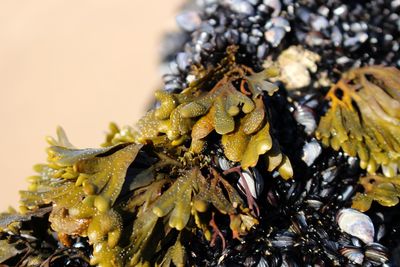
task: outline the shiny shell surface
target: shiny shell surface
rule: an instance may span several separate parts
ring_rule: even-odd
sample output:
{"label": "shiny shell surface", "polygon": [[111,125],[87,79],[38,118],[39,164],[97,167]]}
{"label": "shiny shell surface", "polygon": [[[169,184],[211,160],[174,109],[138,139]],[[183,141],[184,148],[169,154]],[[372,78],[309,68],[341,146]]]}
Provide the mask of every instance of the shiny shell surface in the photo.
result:
{"label": "shiny shell surface", "polygon": [[374,226],[370,218],[366,215],[354,209],[349,208],[343,209],[338,212],[336,220],[341,230],[352,236],[356,237],[363,241],[365,244],[369,244],[373,242],[375,233]]}

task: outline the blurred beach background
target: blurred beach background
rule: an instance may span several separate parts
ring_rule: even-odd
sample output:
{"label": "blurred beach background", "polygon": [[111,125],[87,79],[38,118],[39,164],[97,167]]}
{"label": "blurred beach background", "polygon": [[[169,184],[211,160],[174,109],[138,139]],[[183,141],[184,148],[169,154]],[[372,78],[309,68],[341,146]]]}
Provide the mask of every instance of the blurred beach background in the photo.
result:
{"label": "blurred beach background", "polygon": [[0,5],[0,121],[1,125],[0,142],[0,182],[0,211],[4,211],[8,206],[18,207],[18,191],[27,188],[26,177],[33,175],[32,165],[46,162],[46,136],[55,136],[55,130],[58,125],[63,127],[72,143],[78,148],[97,147],[103,142],[110,121],[114,121],[119,125],[132,124],[139,119],[151,102],[153,92],[162,83],[158,65],[161,38],[163,33],[176,28],[174,17],[183,1],[179,0],[162,1],[158,0],[51,0],[29,1],[1,0]]}

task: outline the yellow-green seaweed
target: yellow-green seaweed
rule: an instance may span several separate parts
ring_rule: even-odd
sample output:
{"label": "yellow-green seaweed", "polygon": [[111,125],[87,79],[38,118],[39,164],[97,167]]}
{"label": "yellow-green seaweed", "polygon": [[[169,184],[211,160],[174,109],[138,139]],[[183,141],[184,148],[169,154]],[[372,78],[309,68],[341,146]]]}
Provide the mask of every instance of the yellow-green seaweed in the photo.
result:
{"label": "yellow-green seaweed", "polygon": [[373,201],[377,201],[380,205],[390,207],[397,205],[399,203],[400,193],[400,176],[389,177],[385,177],[381,175],[370,175],[360,178],[359,183],[365,188],[363,193],[358,192],[353,199],[352,207],[359,210],[363,212],[369,210]]}
{"label": "yellow-green seaweed", "polygon": [[277,74],[277,69],[271,68],[255,73],[249,68],[235,62],[235,47],[230,47],[225,58],[214,69],[194,68],[193,72],[197,78],[180,93],[157,91],[155,95],[159,103],[158,107],[150,110],[139,121],[136,126],[119,128],[116,124],[110,124],[110,130],[102,147],[93,149],[77,149],[69,142],[62,128],[57,129],[57,139],[48,138],[49,145],[47,163],[35,166],[36,175],[29,178],[29,189],[21,192],[21,210],[25,215],[8,215],[2,221],[9,230],[15,222],[29,220],[31,214],[49,213],[50,229],[57,233],[60,241],[68,248],[71,238],[86,237],[93,249],[89,264],[104,267],[141,266],[184,266],[186,261],[185,237],[199,230],[212,245],[220,238],[224,247],[225,240],[213,216],[225,216],[229,222],[232,238],[239,238],[249,232],[258,222],[252,203],[247,198],[247,203],[221,172],[212,163],[211,155],[202,152],[207,149],[208,141],[216,136],[221,142],[224,155],[235,164],[240,164],[237,170],[256,166],[260,159],[266,160],[268,171],[278,171],[284,179],[292,178],[293,174],[289,159],[281,153],[279,144],[272,134],[267,108],[264,103],[264,91],[270,96],[277,90],[276,86],[265,80]]}
{"label": "yellow-green seaweed", "polygon": [[[49,219],[52,229],[60,234],[88,236],[90,242],[94,247],[94,253],[91,262],[100,266],[123,266],[119,263],[111,264],[113,260],[105,262],[98,257],[103,258],[105,254],[120,250],[117,246],[123,229],[121,217],[118,212],[113,206],[121,191],[128,168],[137,155],[143,145],[127,143],[99,149],[74,149],[67,140],[63,131],[58,131],[59,140],[50,139],[51,146],[48,150],[48,164],[35,167],[40,172],[38,178],[32,181],[35,186],[34,190],[21,192],[21,204],[29,209],[34,210],[43,205],[51,204],[53,208]],[[67,147],[61,145],[69,145]]]}
{"label": "yellow-green seaweed", "polygon": [[[268,153],[272,148],[273,137],[270,132],[268,113],[263,101],[264,91],[270,96],[279,88],[265,79],[278,75],[279,71],[276,67],[272,66],[260,72],[255,73],[247,67],[235,63],[234,53],[229,55],[216,69],[209,70],[205,75],[194,82],[186,89],[179,93],[172,93],[157,91],[156,96],[160,103],[159,107],[151,110],[139,121],[135,130],[124,136],[132,136],[136,143],[151,144],[158,146],[178,146],[190,141],[190,152],[200,154],[207,145],[207,138],[214,131],[220,136],[225,155],[229,160],[240,163],[243,169],[255,166],[261,156],[267,163],[267,171],[277,170],[287,179],[293,176],[289,160],[281,155],[278,142],[275,141],[274,153]],[[112,133],[107,137],[107,145],[118,144],[121,140],[122,134],[115,131],[117,127],[111,126]],[[283,167],[279,169],[282,159],[287,159]],[[209,87],[207,91],[204,87],[207,81]],[[234,84],[240,84],[238,89]],[[273,154],[274,160],[270,159]]]}
{"label": "yellow-green seaweed", "polygon": [[340,81],[331,88],[327,95],[327,99],[331,100],[331,106],[326,114],[322,117],[316,132],[316,137],[321,140],[323,144],[337,150],[341,149],[350,156],[360,158],[360,168],[366,169],[368,173],[374,174],[380,169],[385,176],[392,177],[398,174],[398,167],[400,163],[400,91],[400,70],[392,67],[371,66],[352,70],[343,75]]}

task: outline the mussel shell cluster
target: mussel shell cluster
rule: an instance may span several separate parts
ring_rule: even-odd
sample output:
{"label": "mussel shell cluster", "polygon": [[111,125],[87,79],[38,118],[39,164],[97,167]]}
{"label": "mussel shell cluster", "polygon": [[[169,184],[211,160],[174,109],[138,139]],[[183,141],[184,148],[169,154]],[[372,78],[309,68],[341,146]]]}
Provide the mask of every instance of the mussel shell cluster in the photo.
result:
{"label": "mussel shell cluster", "polygon": [[177,17],[177,22],[182,31],[167,34],[162,45],[163,70],[165,90],[180,90],[186,87],[192,78],[189,74],[191,64],[200,64],[205,65],[218,63],[218,54],[225,50],[226,46],[234,44],[241,46],[242,56],[253,65],[258,66],[269,56],[277,57],[281,51],[292,45],[300,44],[320,56],[319,73],[324,73],[333,78],[338,78],[337,73],[331,72],[332,68],[343,72],[352,67],[377,64],[400,67],[399,49],[400,43],[399,35],[400,31],[400,6],[398,1],[392,0],[355,1],[351,2],[341,0],[324,2],[313,0],[304,0],[300,1],[286,0],[200,0],[187,3]]}
{"label": "mussel shell cluster", "polygon": [[[262,66],[266,60],[274,59],[284,69],[287,61],[289,67],[305,59],[304,55],[290,62],[283,57],[279,60],[289,46],[296,45],[320,57],[314,61],[316,70],[298,64],[297,75],[304,74],[298,88],[287,93],[283,90],[292,87],[289,80],[281,79],[281,89],[267,101],[271,111],[271,124],[283,150],[291,160],[295,175],[294,181],[281,181],[263,173],[263,192],[253,191],[260,202],[261,214],[265,211],[264,230],[258,229],[246,239],[250,243],[242,243],[222,253],[223,262],[239,262],[247,266],[313,265],[378,265],[387,261],[399,244],[398,223],[392,221],[400,212],[396,207],[393,211],[373,205],[368,213],[364,215],[348,208],[355,193],[359,189],[358,178],[363,172],[358,158],[324,148],[314,137],[319,120],[329,107],[323,96],[331,85],[340,79],[339,73],[357,67],[378,64],[400,68],[400,3],[396,1],[330,1],[252,0],[222,1],[204,0],[185,6],[177,19],[178,25],[184,30],[167,36],[169,50],[164,50],[163,67],[165,90],[180,90],[190,82],[190,64],[214,64],[218,59],[218,53],[228,44],[238,44],[242,60],[257,68]],[[308,223],[308,227],[296,227],[298,214],[303,218],[315,218]],[[307,254],[307,241],[315,247],[323,244],[318,252]],[[232,167],[222,157],[219,162],[222,169]],[[249,184],[258,180],[257,176],[245,174],[246,180],[252,177]],[[294,235],[306,241],[299,245]],[[298,229],[314,229],[313,234]],[[238,186],[242,188],[242,179],[238,179]],[[383,247],[380,242],[391,248]],[[299,248],[305,248],[299,254]],[[285,101],[289,95],[290,102]],[[172,38],[178,41],[171,43]],[[351,220],[343,220],[350,216]]]}

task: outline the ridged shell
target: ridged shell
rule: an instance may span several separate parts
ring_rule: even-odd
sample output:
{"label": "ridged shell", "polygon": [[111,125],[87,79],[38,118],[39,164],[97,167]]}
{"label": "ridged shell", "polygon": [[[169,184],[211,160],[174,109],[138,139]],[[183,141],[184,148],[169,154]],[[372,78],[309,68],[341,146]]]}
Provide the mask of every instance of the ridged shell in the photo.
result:
{"label": "ridged shell", "polygon": [[369,260],[375,263],[379,264],[387,262],[389,260],[387,248],[382,245],[378,243],[370,243],[366,248],[365,253],[365,257]]}
{"label": "ridged shell", "polygon": [[364,260],[364,255],[360,249],[356,247],[345,247],[340,250],[340,253],[351,261],[357,264],[362,264]]}
{"label": "ridged shell", "polygon": [[304,144],[303,148],[303,152],[302,159],[306,164],[307,166],[311,166],[321,153],[322,150],[320,144],[315,140],[313,140]]}
{"label": "ridged shell", "polygon": [[314,115],[314,111],[310,108],[306,106],[302,106],[298,105],[294,113],[294,117],[297,122],[305,127],[304,130],[308,135],[312,135],[315,130],[316,130],[317,126],[316,121]]}
{"label": "ridged shell", "polygon": [[239,188],[244,191],[244,183],[243,178],[244,178],[251,193],[254,198],[257,198],[261,193],[263,189],[264,185],[263,177],[261,175],[256,169],[252,168],[251,171],[246,171],[242,172],[242,175],[239,180]]}
{"label": "ridged shell", "polygon": [[256,267],[267,267],[269,266],[267,260],[263,257],[261,257],[259,262]]}

